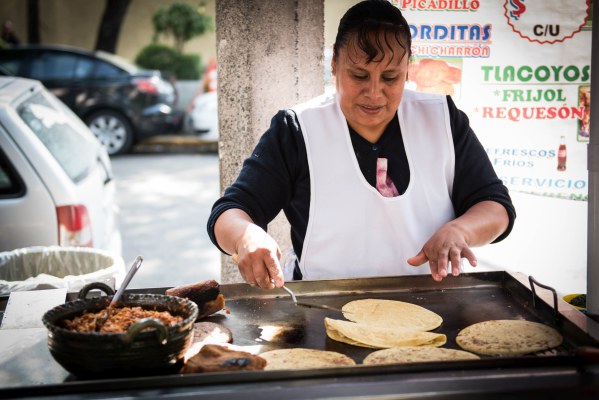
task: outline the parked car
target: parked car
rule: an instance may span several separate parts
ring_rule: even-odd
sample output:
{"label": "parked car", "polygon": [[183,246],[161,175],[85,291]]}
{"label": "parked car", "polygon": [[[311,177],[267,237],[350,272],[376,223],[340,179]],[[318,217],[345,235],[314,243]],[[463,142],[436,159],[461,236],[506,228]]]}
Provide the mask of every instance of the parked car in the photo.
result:
{"label": "parked car", "polygon": [[98,248],[121,257],[122,243],[117,219],[118,211],[115,201],[115,183],[112,179],[111,161],[105,149],[90,130],[74,113],[52,94],[38,81],[15,77],[0,77],[0,251],[8,251],[33,246],[78,246]]}
{"label": "parked car", "polygon": [[167,134],[179,131],[182,125],[183,113],[176,110],[177,94],[174,83],[160,72],[140,69],[118,56],[100,51],[89,51],[72,47],[31,45],[0,50],[0,68],[12,75],[35,79],[40,81],[79,116],[90,128],[106,148],[110,155],[126,153],[140,140],[149,136]]}
{"label": "parked car", "polygon": [[205,140],[219,140],[219,134],[218,108],[217,93],[217,63],[216,58],[210,58],[203,77],[201,86],[193,98],[186,110],[183,126],[185,131],[197,134]]}
{"label": "parked car", "polygon": [[206,140],[219,140],[219,135],[217,97],[217,91],[213,91],[200,94],[193,100],[193,104],[189,113],[186,113],[184,125],[187,131],[190,131],[197,134],[202,138]]}

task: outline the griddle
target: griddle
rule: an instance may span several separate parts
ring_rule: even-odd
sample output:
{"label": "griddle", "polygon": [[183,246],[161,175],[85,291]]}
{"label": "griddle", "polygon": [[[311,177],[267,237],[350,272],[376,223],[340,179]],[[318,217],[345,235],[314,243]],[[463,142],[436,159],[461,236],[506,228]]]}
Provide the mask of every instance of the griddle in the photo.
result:
{"label": "griddle", "polygon": [[[226,300],[227,312],[221,312],[205,320],[222,324],[233,332],[233,345],[259,352],[282,348],[309,348],[340,352],[354,359],[358,365],[351,367],[281,371],[236,372],[182,375],[178,374],[124,379],[81,380],[69,375],[62,381],[24,382],[2,382],[0,375],[0,396],[82,398],[93,393],[98,396],[127,395],[158,397],[179,396],[193,398],[237,398],[239,389],[244,391],[244,398],[310,398],[341,397],[345,398],[408,395],[417,397],[433,390],[438,397],[449,398],[454,395],[465,398],[483,393],[488,395],[519,391],[534,399],[534,393],[542,393],[542,398],[550,398],[564,390],[581,398],[588,394],[592,397],[599,394],[599,361],[584,356],[590,354],[585,350],[599,348],[599,324],[558,298],[555,292],[530,276],[504,271],[463,274],[436,282],[428,275],[392,277],[290,282],[286,284],[297,294],[298,300],[340,308],[349,301],[367,298],[399,300],[420,305],[440,315],[443,319],[442,325],[433,331],[447,335],[446,348],[460,349],[454,340],[460,330],[474,323],[492,319],[522,319],[546,324],[558,330],[564,338],[563,344],[556,349],[522,356],[483,356],[478,360],[368,366],[360,365],[365,356],[374,350],[337,342],[327,337],[324,325],[324,317],[344,319],[340,312],[296,306],[287,293],[280,289],[266,291],[243,284],[223,284],[220,289]],[[168,288],[131,289],[126,293],[163,293]],[[62,368],[56,364],[48,366],[48,376],[56,376],[55,370]],[[269,394],[273,387],[284,390],[277,395]]]}

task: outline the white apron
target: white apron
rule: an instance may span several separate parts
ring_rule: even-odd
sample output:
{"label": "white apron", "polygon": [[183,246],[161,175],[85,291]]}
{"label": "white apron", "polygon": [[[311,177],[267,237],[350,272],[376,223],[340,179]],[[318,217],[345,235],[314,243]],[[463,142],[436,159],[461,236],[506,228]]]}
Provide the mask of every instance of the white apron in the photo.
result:
{"label": "white apron", "polygon": [[410,182],[404,194],[397,197],[384,197],[366,181],[357,162],[346,122],[335,95],[323,96],[293,108],[297,114],[306,145],[310,173],[311,191],[309,219],[299,266],[305,280],[431,273],[427,263],[417,268],[409,265],[406,260],[419,252],[424,244],[438,228],[455,217],[450,197],[453,183],[455,158],[448,109],[445,96],[419,93],[405,90],[398,112],[399,121],[410,171]]}

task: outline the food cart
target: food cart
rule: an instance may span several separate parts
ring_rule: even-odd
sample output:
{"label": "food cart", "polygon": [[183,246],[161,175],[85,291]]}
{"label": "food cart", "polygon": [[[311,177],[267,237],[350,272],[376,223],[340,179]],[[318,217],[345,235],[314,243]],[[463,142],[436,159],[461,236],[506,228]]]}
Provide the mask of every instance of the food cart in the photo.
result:
{"label": "food cart", "polygon": [[[338,307],[352,300],[363,298],[384,298],[420,304],[443,317],[443,324],[435,331],[447,335],[447,348],[459,349],[455,341],[456,334],[468,325],[490,319],[523,319],[544,323],[557,329],[564,338],[563,344],[551,350],[524,356],[481,356],[480,360],[383,365],[378,366],[360,365],[363,358],[373,350],[334,341],[326,336],[323,317],[340,318],[337,311],[297,307],[283,290],[264,291],[242,284],[221,285],[228,312],[220,312],[206,319],[229,328],[233,335],[233,344],[253,352],[261,352],[278,348],[311,348],[340,352],[355,359],[357,366],[298,370],[251,371],[184,374],[176,373],[142,376],[79,378],[63,369],[53,358],[48,349],[46,328],[23,329],[8,346],[4,342],[0,367],[0,398],[104,398],[127,397],[168,398],[238,398],[242,392],[245,398],[294,398],[301,399],[334,398],[425,398],[433,395],[437,398],[493,398],[520,395],[529,398],[549,398],[559,397],[594,398],[599,394],[599,323],[565,302],[535,279],[524,275],[499,271],[467,274],[436,283],[427,276],[412,276],[321,281],[289,282],[288,286],[304,301]],[[130,293],[164,293],[165,289],[132,289]],[[0,306],[3,311],[7,301],[3,299]]]}
{"label": "food cart", "polygon": [[[351,300],[363,298],[383,298],[417,303],[441,315],[444,321],[437,331],[447,335],[447,348],[458,348],[455,339],[457,332],[471,324],[488,319],[524,319],[544,323],[557,329],[564,338],[563,344],[549,351],[521,356],[483,357],[479,360],[367,366],[359,364],[371,350],[333,341],[327,337],[323,321],[325,316],[340,317],[332,311],[296,307],[282,290],[264,291],[241,284],[222,285],[221,290],[226,299],[229,312],[214,315],[208,319],[232,330],[234,345],[262,351],[285,347],[305,347],[335,351],[349,355],[356,361],[357,366],[320,369],[180,374],[90,379],[82,379],[69,373],[54,360],[47,347],[47,329],[29,327],[9,336],[0,331],[0,398],[58,398],[63,399],[124,397],[218,399],[265,399],[269,398],[308,399],[330,398],[359,399],[423,398],[462,399],[526,398],[530,399],[599,398],[599,247],[594,245],[599,239],[599,142],[599,103],[592,105],[592,131],[588,154],[589,184],[589,209],[587,313],[580,312],[559,298],[554,290],[544,285],[542,278],[504,271],[463,274],[459,277],[449,277],[440,283],[433,282],[428,276],[418,276],[289,282],[289,286],[303,301],[339,307]],[[592,71],[594,76],[599,76],[599,50],[594,45]],[[150,288],[127,291],[131,293],[164,293],[167,288]],[[4,312],[8,299],[0,297],[0,314]],[[594,42],[599,44],[599,33],[593,31]],[[593,91],[599,99],[599,86],[594,86]],[[76,295],[69,292],[68,301]]]}

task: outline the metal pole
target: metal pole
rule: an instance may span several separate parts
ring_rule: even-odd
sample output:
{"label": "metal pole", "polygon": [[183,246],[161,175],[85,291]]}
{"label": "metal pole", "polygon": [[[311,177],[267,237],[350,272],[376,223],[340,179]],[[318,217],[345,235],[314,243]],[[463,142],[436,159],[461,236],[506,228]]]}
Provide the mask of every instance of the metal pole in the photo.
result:
{"label": "metal pole", "polygon": [[594,316],[599,316],[599,27],[593,25],[592,35],[591,77],[596,77],[596,84],[591,84],[591,99],[595,99],[591,102],[590,129],[591,133],[588,148],[589,193],[588,202],[588,231],[587,254],[587,314]]}

